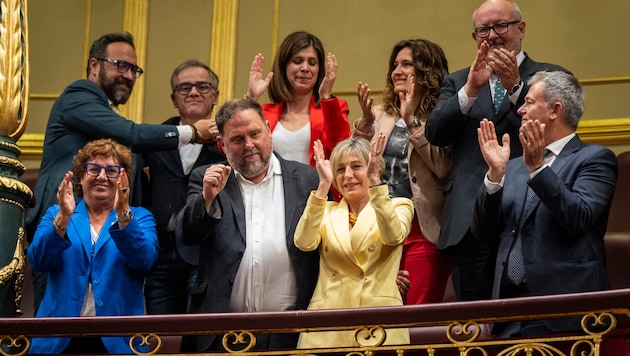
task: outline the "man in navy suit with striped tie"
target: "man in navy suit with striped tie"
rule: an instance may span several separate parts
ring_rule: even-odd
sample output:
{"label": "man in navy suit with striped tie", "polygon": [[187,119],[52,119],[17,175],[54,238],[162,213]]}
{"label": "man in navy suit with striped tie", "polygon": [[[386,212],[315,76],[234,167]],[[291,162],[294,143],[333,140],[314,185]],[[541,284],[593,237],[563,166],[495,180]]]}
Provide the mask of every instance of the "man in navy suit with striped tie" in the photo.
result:
{"label": "man in navy suit with striped tie", "polygon": [[[490,241],[498,245],[492,299],[596,291],[610,289],[605,267],[604,236],[618,173],[617,160],[613,152],[602,146],[582,142],[575,132],[584,109],[584,93],[577,79],[571,73],[557,72],[537,72],[529,81],[530,88],[518,113],[523,117],[518,137],[524,155],[510,160],[510,137],[505,133],[498,142],[494,124],[486,119],[481,122],[478,131],[479,145],[488,169],[476,201],[471,230],[476,239]],[[578,317],[495,324],[493,332],[502,337],[523,335],[528,336],[582,329]]]}

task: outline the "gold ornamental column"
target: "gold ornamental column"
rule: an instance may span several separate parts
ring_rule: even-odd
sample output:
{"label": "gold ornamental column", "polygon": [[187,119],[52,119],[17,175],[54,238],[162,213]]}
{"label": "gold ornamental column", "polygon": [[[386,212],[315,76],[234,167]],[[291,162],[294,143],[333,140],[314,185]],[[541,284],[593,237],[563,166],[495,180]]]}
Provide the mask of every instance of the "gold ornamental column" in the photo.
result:
{"label": "gold ornamental column", "polygon": [[29,90],[29,76],[27,18],[27,0],[0,0],[0,317],[13,317],[21,314],[22,285],[24,277],[25,258],[23,244],[25,240],[23,222],[25,209],[31,201],[33,195],[29,187],[18,179],[26,168],[18,158],[21,152],[16,142],[24,132],[26,126]]}

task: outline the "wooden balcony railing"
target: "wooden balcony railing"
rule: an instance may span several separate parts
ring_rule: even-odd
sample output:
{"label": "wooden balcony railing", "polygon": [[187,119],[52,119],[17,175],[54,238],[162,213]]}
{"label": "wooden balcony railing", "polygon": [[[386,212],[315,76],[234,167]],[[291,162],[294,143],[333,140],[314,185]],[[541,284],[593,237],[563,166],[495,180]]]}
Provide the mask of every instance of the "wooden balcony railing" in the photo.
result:
{"label": "wooden balcony railing", "polygon": [[[224,345],[231,349],[233,340],[240,340],[245,350],[231,353],[246,355],[287,355],[291,354],[314,355],[336,354],[353,355],[393,354],[400,355],[581,355],[606,355],[625,356],[630,349],[630,328],[628,317],[630,302],[630,288],[610,291],[485,301],[447,303],[394,307],[263,313],[235,313],[179,315],[111,317],[47,318],[0,318],[0,355],[24,355],[27,351],[32,337],[56,337],[113,335],[134,335],[135,342],[145,342],[151,345],[147,354],[161,353],[164,338],[184,335],[231,334],[224,339]],[[249,351],[255,342],[247,336],[253,333],[279,333],[318,330],[356,330],[360,346],[351,348],[269,351],[264,353]],[[582,317],[582,332],[531,338],[518,338],[498,339],[489,334],[488,324],[493,322],[568,317]],[[410,328],[411,345],[383,346],[375,338],[370,339],[371,332],[394,327]],[[375,342],[376,346],[366,346]]]}

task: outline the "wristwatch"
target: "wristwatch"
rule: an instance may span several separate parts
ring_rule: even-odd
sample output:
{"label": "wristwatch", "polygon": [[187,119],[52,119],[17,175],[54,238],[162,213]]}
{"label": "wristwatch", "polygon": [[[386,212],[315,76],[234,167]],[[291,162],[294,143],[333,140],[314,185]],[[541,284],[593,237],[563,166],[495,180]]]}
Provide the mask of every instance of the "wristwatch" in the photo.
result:
{"label": "wristwatch", "polygon": [[133,214],[131,210],[126,210],[128,211],[124,212],[122,217],[117,217],[119,222],[128,222],[132,220],[133,218]]}
{"label": "wristwatch", "polygon": [[417,127],[422,125],[422,122],[416,117],[413,118],[415,119],[411,122],[407,124],[408,129],[413,129],[411,128]]}
{"label": "wristwatch", "polygon": [[512,95],[522,86],[523,82],[521,81],[520,81],[512,87],[508,92],[508,95]]}

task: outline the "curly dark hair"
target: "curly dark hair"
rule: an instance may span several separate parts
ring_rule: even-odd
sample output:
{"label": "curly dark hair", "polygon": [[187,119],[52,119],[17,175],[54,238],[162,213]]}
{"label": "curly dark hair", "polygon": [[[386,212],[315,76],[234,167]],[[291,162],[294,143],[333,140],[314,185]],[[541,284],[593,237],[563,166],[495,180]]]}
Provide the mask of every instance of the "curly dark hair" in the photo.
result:
{"label": "curly dark hair", "polygon": [[423,39],[409,39],[398,42],[394,47],[391,54],[388,65],[388,72],[386,82],[386,87],[382,95],[382,102],[384,111],[391,115],[399,115],[399,95],[394,90],[394,85],[391,77],[392,73],[395,69],[394,63],[399,52],[405,48],[410,48],[414,62],[415,72],[418,84],[417,89],[424,93],[422,101],[416,109],[415,113],[417,117],[426,116],[433,109],[436,104],[438,99],[443,78],[448,74],[448,63],[445,54],[440,46],[430,41]]}

